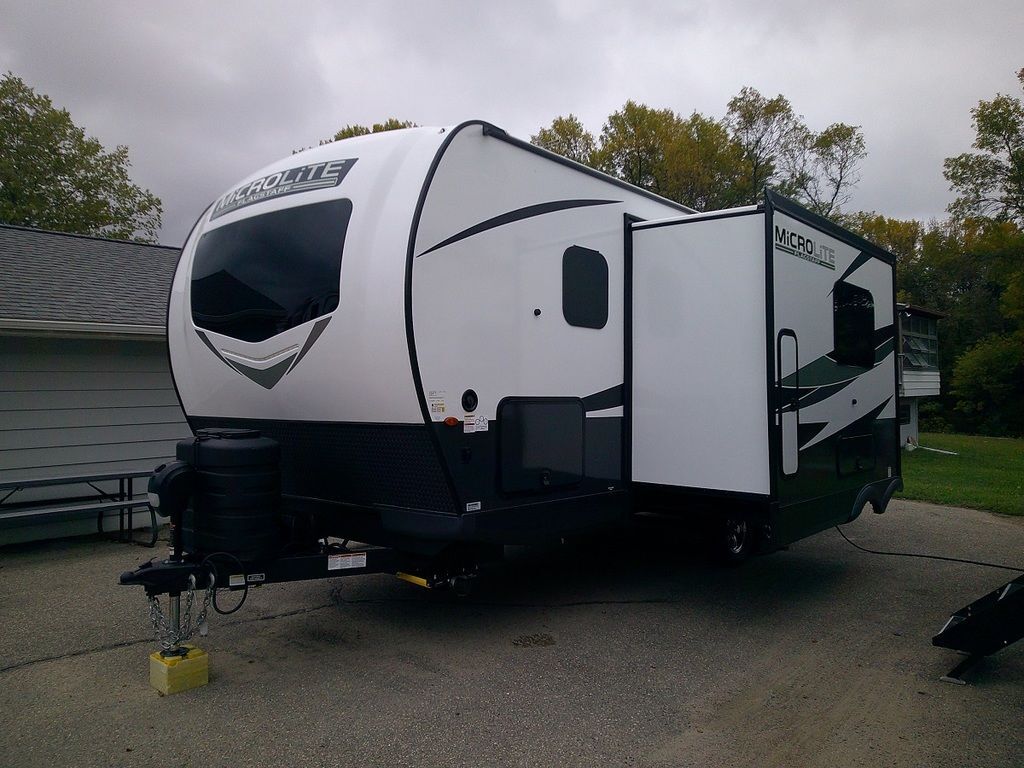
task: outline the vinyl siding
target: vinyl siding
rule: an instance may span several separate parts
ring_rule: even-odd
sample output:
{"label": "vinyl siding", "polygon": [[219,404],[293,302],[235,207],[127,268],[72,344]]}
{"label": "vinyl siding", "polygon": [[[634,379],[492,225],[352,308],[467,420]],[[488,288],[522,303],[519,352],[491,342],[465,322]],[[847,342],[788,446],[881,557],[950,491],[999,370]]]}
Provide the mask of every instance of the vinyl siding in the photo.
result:
{"label": "vinyl siding", "polygon": [[[174,455],[175,441],[190,434],[173,389],[163,340],[112,340],[0,337],[0,479],[11,480],[124,470],[148,470]],[[67,486],[59,491],[62,496],[80,495],[88,489]],[[25,491],[18,499],[33,498]]]}
{"label": "vinyl siding", "polygon": [[901,396],[910,397],[934,396],[940,394],[940,375],[938,370],[917,371],[904,368],[902,372],[901,391]]}

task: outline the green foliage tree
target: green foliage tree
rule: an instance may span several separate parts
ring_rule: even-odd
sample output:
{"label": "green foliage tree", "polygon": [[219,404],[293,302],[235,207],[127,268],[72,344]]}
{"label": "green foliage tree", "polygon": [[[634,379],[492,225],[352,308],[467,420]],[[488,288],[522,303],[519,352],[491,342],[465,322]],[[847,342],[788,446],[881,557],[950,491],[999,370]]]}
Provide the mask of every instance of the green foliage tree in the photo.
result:
{"label": "green foliage tree", "polygon": [[984,434],[1005,435],[1024,435],[1024,356],[1021,351],[1024,347],[1024,330],[1008,334],[986,336],[957,359],[953,376],[952,393],[957,399],[956,408],[974,429]]}
{"label": "green foliage tree", "polygon": [[665,195],[699,210],[713,210],[730,207],[738,203],[740,198],[737,181],[741,175],[742,162],[739,147],[732,139],[723,123],[694,112],[686,120],[679,120],[669,139],[665,152]]}
{"label": "green foliage tree", "polygon": [[782,95],[769,99],[753,88],[745,88],[729,102],[727,115],[720,121],[695,112],[685,119],[670,109],[655,109],[631,100],[608,117],[597,141],[573,115],[557,118],[530,139],[533,143],[679,202],[704,210],[758,202],[766,184],[798,198],[823,215],[837,215],[858,179],[858,166],[866,155],[864,139],[859,127],[836,123],[819,133],[811,132]]}
{"label": "green foliage tree", "polygon": [[[957,197],[948,209],[964,233],[962,246],[950,263],[943,265],[943,275],[953,282],[952,296],[957,306],[962,335],[967,337],[952,373],[951,390],[959,414],[967,418],[974,429],[991,434],[1024,434],[1024,104],[1020,99],[998,93],[991,101],[982,100],[970,111],[975,132],[974,151],[945,159],[944,175]],[[1024,88],[1024,68],[1016,76]]]}
{"label": "green foliage tree", "polygon": [[319,145],[323,145],[348,138],[387,131],[417,127],[417,124],[411,121],[398,120],[397,118],[389,118],[382,123],[375,123],[369,127],[357,124],[347,125],[337,131],[332,137],[320,140]]}
{"label": "green foliage tree", "polygon": [[49,97],[37,93],[20,78],[8,71],[0,81],[0,222],[67,232],[150,242],[155,242],[161,224],[162,202],[149,191],[133,183],[128,174],[130,164],[127,146],[118,146],[108,153],[97,139],[87,136],[82,128],[76,126],[67,110],[55,108]]}
{"label": "green foliage tree", "polygon": [[531,136],[531,143],[582,164],[593,165],[593,157],[596,147],[596,143],[593,134],[586,130],[578,118],[571,113],[567,116],[559,116],[554,119],[549,127],[540,129],[536,135]]}
{"label": "green foliage tree", "polygon": [[702,210],[726,207],[736,202],[735,189],[740,160],[737,146],[732,141],[723,123],[695,112],[685,120],[670,110],[658,110],[628,100],[623,108],[609,116],[598,142],[573,114],[558,118],[531,138],[532,143],[670,198]]}
{"label": "green foliage tree", "polygon": [[1013,397],[1024,399],[1024,377],[1017,372],[1024,363],[1024,345],[1021,334],[1024,327],[1024,234],[1014,223],[983,219],[933,221],[927,225],[914,221],[901,221],[874,214],[860,213],[844,217],[844,224],[897,256],[898,300],[944,312],[939,328],[940,340],[939,364],[945,391],[933,409],[950,427],[959,431],[992,434],[1024,434],[1024,426]]}
{"label": "green foliage tree", "polygon": [[859,127],[836,122],[819,133],[810,132],[806,127],[801,125],[792,136],[792,144],[784,149],[784,165],[787,171],[786,183],[812,210],[826,217],[836,214],[849,201],[853,188],[859,180],[859,165],[866,156],[866,144]]}
{"label": "green foliage tree", "polygon": [[630,100],[621,109],[611,114],[602,128],[599,147],[593,156],[594,163],[601,170],[635,185],[663,195],[667,185],[667,146],[673,139],[678,129],[679,117],[669,109],[657,110]]}
{"label": "green foliage tree", "polygon": [[858,212],[841,217],[841,224],[897,256],[901,269],[909,261],[919,258],[924,230],[923,224],[915,220],[903,220],[892,218],[873,212]]}
{"label": "green foliage tree", "polygon": [[[981,101],[971,112],[976,136],[973,146],[978,152],[961,154],[944,160],[944,175],[958,197],[949,207],[950,213],[959,218],[971,216],[988,217],[1024,225],[1024,105],[1019,98],[999,94],[990,101]],[[1016,75],[1024,88],[1024,67]]]}
{"label": "green foliage tree", "polygon": [[737,192],[742,203],[756,204],[765,186],[770,186],[790,195],[794,190],[790,177],[784,170],[787,161],[793,165],[797,159],[789,156],[798,154],[796,146],[805,139],[803,122],[794,112],[789,101],[781,94],[769,100],[755,88],[745,87],[729,101],[725,121],[733,140],[738,146],[742,160],[742,175],[738,181]]}

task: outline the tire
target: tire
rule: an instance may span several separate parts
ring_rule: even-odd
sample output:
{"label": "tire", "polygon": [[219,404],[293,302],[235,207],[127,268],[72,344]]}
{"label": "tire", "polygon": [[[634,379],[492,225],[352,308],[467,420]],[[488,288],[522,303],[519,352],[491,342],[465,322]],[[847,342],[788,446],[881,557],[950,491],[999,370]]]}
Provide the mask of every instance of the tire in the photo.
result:
{"label": "tire", "polygon": [[747,560],[754,550],[756,538],[756,532],[754,524],[747,516],[736,513],[728,513],[717,522],[713,529],[712,539],[716,559],[726,565],[737,565]]}

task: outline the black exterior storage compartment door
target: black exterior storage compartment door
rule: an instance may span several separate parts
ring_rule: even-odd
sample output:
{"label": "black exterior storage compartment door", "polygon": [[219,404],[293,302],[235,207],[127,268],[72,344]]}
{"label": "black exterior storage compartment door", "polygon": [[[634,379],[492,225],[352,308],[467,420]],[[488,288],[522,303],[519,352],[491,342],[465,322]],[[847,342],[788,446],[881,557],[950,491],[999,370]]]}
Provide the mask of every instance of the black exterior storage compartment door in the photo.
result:
{"label": "black exterior storage compartment door", "polygon": [[500,426],[499,471],[500,490],[504,493],[541,493],[574,485],[580,482],[584,473],[584,428],[585,410],[581,399],[575,398],[507,398],[499,404],[497,415]]}

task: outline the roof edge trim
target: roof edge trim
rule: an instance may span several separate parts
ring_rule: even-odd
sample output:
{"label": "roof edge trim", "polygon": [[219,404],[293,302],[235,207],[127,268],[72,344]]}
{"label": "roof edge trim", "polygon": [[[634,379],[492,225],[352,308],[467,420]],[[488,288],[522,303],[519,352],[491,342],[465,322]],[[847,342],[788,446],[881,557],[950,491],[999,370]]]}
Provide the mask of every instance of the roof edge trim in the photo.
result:
{"label": "roof edge trim", "polygon": [[7,335],[89,336],[99,336],[129,338],[166,338],[166,329],[160,325],[150,325],[44,320],[36,320],[12,318],[0,318],[0,334]]}

